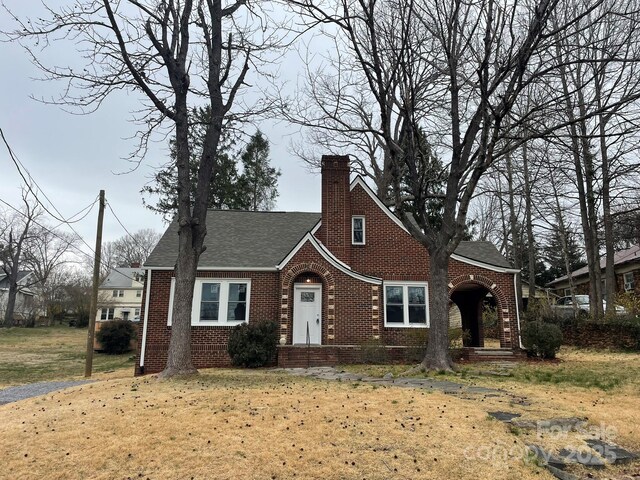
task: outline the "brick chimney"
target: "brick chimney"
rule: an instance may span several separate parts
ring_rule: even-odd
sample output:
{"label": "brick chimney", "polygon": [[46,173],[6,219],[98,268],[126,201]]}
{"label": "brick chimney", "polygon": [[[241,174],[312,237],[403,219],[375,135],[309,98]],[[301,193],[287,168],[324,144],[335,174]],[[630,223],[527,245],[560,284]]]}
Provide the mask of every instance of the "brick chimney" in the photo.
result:
{"label": "brick chimney", "polygon": [[350,186],[349,176],[350,170],[348,156],[323,155],[321,161],[322,189],[322,226],[318,233],[318,238],[334,255],[347,264],[351,262],[351,219]]}

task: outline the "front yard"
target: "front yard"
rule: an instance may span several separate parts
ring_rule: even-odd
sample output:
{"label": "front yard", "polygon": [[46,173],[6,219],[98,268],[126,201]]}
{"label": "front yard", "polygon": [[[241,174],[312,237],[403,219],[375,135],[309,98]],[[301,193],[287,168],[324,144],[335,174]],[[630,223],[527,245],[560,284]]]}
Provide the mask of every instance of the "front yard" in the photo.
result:
{"label": "front yard", "polygon": [[[87,330],[61,326],[53,327],[23,328],[0,329],[0,388],[10,386],[43,381],[77,379],[83,378],[84,372]],[[131,376],[134,366],[133,358],[134,352],[121,355],[110,355],[94,353],[93,370],[100,378],[104,376],[104,372],[125,371]]]}
{"label": "front yard", "polygon": [[[453,375],[433,375],[434,379],[498,389],[482,395],[449,395],[442,392],[377,384],[360,381],[341,382],[295,377],[274,370],[203,370],[198,377],[161,383],[151,376],[132,379],[133,367],[128,358],[104,359],[101,367],[116,371],[100,381],[0,407],[0,458],[4,458],[0,478],[200,478],[254,478],[399,479],[432,478],[551,479],[551,475],[526,455],[526,444],[543,442],[548,448],[561,448],[574,443],[583,432],[542,432],[522,429],[492,419],[487,412],[505,411],[519,414],[521,419],[533,421],[558,417],[588,417],[590,432],[605,432],[608,439],[636,451],[640,450],[640,355],[562,349],[558,364],[525,363],[504,371],[493,365],[472,364]],[[65,331],[55,330],[38,338],[32,334],[24,355],[34,363],[15,372],[8,383],[81,376],[82,361],[78,366],[48,370],[33,358],[40,349],[60,361],[72,350]],[[16,365],[19,352],[17,336],[10,341],[0,330],[0,358]],[[640,469],[634,464],[597,471],[594,478],[632,478]],[[397,377],[406,367],[349,366],[346,370],[381,376],[393,370]]]}

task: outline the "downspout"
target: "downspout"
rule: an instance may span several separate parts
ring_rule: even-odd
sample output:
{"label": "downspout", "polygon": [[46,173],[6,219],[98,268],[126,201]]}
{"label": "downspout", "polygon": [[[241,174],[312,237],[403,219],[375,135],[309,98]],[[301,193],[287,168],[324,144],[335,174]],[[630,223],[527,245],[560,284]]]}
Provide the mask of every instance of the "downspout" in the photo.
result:
{"label": "downspout", "polygon": [[[516,314],[518,329],[518,338],[520,349],[524,350],[524,346],[522,342],[521,336],[520,315],[517,298],[515,303],[516,307]],[[514,279],[514,294],[518,295],[517,294],[516,292],[517,286],[517,274],[514,273],[513,277]],[[146,316],[146,311],[145,314]]]}
{"label": "downspout", "polygon": [[144,364],[146,345],[146,341],[148,325],[149,307],[150,299],[150,295],[151,277],[152,271],[150,268],[147,272],[147,277],[146,279],[147,283],[146,287],[145,310],[143,324],[142,345],[141,343],[140,360],[139,364],[141,373],[144,373]]}

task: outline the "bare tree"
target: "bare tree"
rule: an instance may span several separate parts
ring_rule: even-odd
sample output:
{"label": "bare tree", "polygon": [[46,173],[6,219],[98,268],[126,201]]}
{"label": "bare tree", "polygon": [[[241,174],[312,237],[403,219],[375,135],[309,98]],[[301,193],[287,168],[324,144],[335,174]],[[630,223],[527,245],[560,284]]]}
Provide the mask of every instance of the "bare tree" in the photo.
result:
{"label": "bare tree", "polygon": [[[241,108],[238,99],[249,80],[251,67],[257,74],[264,63],[259,55],[274,48],[279,41],[269,19],[254,6],[242,0],[224,3],[220,0],[126,0],[122,1],[96,0],[79,0],[72,5],[58,7],[48,6],[44,17],[27,20],[14,17],[19,26],[8,37],[21,42],[48,78],[65,82],[64,95],[56,102],[83,110],[95,110],[113,91],[126,90],[141,95],[143,104],[135,119],[140,122],[138,154],[144,154],[147,143],[155,131],[168,125],[174,136],[177,172],[179,246],[175,272],[175,290],[172,327],[167,363],[163,377],[196,372],[191,359],[191,334],[190,315],[196,270],[207,228],[205,223],[208,197],[222,128],[229,116],[241,120],[265,107]],[[190,197],[191,176],[189,163],[192,146],[189,140],[192,107],[197,105],[209,107],[211,115],[206,126],[193,201]],[[48,66],[32,44],[48,45],[61,38],[77,42],[86,67]]]}
{"label": "bare tree", "polygon": [[34,234],[34,223],[41,214],[41,210],[28,200],[28,192],[25,188],[22,195],[23,209],[14,213],[4,212],[0,217],[0,267],[6,276],[9,285],[3,319],[2,326],[9,327],[14,324],[14,315],[17,297],[20,289],[28,287],[23,283],[19,283],[21,271],[25,269],[25,251]]}
{"label": "bare tree", "polygon": [[107,252],[108,256],[106,263],[108,263],[112,268],[117,267],[129,267],[135,264],[142,265],[146,260],[149,255],[160,239],[161,234],[151,229],[141,229],[131,234],[127,234],[112,242],[109,242],[103,246],[103,252]]}
{"label": "bare tree", "polygon": [[[479,180],[491,165],[520,146],[526,139],[523,134],[525,124],[531,136],[543,136],[567,124],[566,119],[553,124],[541,124],[541,111],[557,110],[564,103],[565,93],[550,87],[528,99],[531,85],[544,84],[543,79],[557,73],[561,61],[552,47],[569,33],[575,24],[588,16],[602,2],[593,2],[570,9],[561,0],[543,0],[513,3],[505,0],[471,1],[392,0],[375,2],[342,0],[337,5],[311,0],[300,0],[295,3],[310,22],[330,25],[332,36],[340,42],[340,54],[367,92],[373,114],[370,125],[361,130],[380,139],[390,160],[395,212],[413,236],[428,249],[430,257],[431,325],[426,355],[421,367],[432,369],[449,369],[453,366],[448,354],[447,277],[450,256],[463,238],[469,205]],[[443,180],[426,175],[421,139],[424,135],[445,166]],[[426,212],[434,197],[434,182],[442,187],[436,195],[441,201],[439,228],[433,228]],[[339,77],[333,72],[336,85]]]}

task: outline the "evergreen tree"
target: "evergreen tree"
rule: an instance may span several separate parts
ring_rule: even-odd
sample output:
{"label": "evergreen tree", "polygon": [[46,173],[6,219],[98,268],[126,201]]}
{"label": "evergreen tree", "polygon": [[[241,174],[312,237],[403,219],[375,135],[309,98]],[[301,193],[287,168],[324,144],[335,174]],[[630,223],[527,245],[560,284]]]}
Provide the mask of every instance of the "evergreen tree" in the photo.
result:
{"label": "evergreen tree", "polygon": [[[560,230],[555,226],[551,235],[548,243],[544,249],[544,259],[549,266],[548,270],[548,274],[551,280],[567,275],[563,250]],[[583,259],[582,254],[582,250],[579,245],[574,231],[568,231],[566,241],[569,260],[569,267],[572,272],[586,265],[586,263]]]}
{"label": "evergreen tree", "polygon": [[241,156],[243,167],[243,172],[240,181],[242,191],[243,191],[248,204],[248,209],[255,211],[272,209],[278,194],[277,187],[278,177],[282,174],[279,170],[269,165],[269,154],[270,150],[269,143],[259,129],[251,138],[244,151]]}
{"label": "evergreen tree", "polygon": [[[237,140],[233,133],[233,126],[229,125],[222,133],[215,161],[214,176],[211,181],[210,195],[208,201],[208,207],[214,209],[254,210],[270,210],[274,206],[277,195],[277,178],[281,173],[268,165],[269,146],[268,141],[260,131],[252,136],[242,156],[243,171],[240,173],[235,147]],[[154,174],[153,183],[143,187],[142,192],[151,195],[158,195],[156,205],[145,202],[146,207],[163,215],[166,221],[171,221],[177,209],[177,172],[175,144],[173,139],[170,143],[171,149],[171,163]],[[209,121],[210,109],[206,108],[193,108],[192,114],[195,121],[189,132],[191,149],[190,166],[192,182],[191,187],[191,195],[193,199],[197,185],[197,172],[207,125]]]}
{"label": "evergreen tree", "polygon": [[[239,180],[236,161],[234,157],[233,148],[236,142],[232,133],[232,128],[225,128],[222,132],[215,160],[214,175],[211,181],[211,187],[208,202],[209,208],[220,209],[238,209],[243,210],[248,208],[248,204]],[[173,217],[177,210],[177,172],[175,142],[172,138],[170,145],[171,163],[154,175],[154,184],[143,187],[142,192],[160,197],[155,205],[144,202],[148,208],[163,215],[166,221],[170,221]],[[191,183],[191,199],[195,194],[197,183],[197,171],[202,153],[202,148],[207,125],[209,121],[210,108],[193,108],[192,113],[195,122],[189,130],[189,142],[192,147],[189,164]]]}

